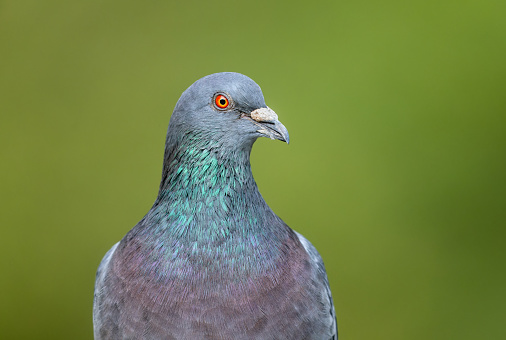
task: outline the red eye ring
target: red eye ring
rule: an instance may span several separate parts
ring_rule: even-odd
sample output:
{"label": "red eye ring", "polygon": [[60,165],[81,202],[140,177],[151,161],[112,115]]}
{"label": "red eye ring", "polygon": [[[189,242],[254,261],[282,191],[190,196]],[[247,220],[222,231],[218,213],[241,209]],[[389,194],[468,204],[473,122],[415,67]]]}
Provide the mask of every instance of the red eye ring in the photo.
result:
{"label": "red eye ring", "polygon": [[229,102],[228,98],[225,95],[219,94],[215,97],[215,104],[217,108],[221,109],[225,109],[229,106]]}

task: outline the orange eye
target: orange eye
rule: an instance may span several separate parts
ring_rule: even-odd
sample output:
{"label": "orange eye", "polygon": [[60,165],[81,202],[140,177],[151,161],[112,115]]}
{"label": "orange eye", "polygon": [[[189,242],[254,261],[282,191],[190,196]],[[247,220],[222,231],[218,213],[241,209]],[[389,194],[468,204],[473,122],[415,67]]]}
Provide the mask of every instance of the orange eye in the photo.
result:
{"label": "orange eye", "polygon": [[220,109],[224,109],[228,107],[229,105],[229,101],[227,97],[225,96],[220,94],[215,97],[215,105]]}

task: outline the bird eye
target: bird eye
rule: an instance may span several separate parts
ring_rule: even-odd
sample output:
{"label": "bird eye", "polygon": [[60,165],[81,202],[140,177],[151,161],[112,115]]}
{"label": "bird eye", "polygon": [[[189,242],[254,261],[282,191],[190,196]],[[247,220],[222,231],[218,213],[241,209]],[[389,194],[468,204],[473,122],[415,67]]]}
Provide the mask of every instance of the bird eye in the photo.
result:
{"label": "bird eye", "polygon": [[215,104],[218,109],[225,109],[229,106],[229,102],[228,98],[224,95],[223,94],[219,94],[215,96],[215,101],[214,99]]}

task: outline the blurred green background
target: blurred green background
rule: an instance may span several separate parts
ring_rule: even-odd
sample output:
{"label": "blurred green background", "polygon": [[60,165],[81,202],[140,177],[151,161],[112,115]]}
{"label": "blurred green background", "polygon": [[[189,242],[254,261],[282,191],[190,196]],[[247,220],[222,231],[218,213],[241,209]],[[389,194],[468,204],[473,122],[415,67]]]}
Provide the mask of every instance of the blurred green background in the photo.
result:
{"label": "blurred green background", "polygon": [[0,156],[1,228],[0,339],[91,339],[93,286],[96,269],[104,253],[146,214],[157,195],[167,123],[181,92],[200,77],[214,72],[235,71],[249,75],[262,87],[266,100],[290,131],[291,145],[264,139],[257,141],[252,154],[253,171],[262,194],[276,213],[315,244],[325,260],[335,300],[341,339],[506,339],[506,178],[506,1],[357,1],[311,2],[110,1],[30,1],[0,0]]}

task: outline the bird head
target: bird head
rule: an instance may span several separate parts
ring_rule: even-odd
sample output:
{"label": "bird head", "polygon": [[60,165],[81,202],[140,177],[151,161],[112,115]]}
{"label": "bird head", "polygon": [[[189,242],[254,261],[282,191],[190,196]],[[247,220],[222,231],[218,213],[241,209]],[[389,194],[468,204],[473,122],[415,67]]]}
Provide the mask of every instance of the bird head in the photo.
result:
{"label": "bird head", "polygon": [[181,96],[176,105],[169,124],[168,138],[187,135],[197,136],[201,139],[218,144],[223,147],[236,149],[251,146],[258,137],[267,137],[289,143],[289,135],[287,129],[279,120],[275,112],[266,105],[261,89],[252,79],[239,73],[225,72],[208,75],[198,80],[189,87]]}

